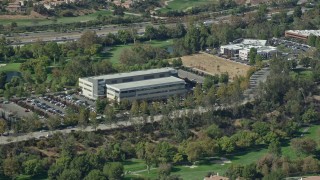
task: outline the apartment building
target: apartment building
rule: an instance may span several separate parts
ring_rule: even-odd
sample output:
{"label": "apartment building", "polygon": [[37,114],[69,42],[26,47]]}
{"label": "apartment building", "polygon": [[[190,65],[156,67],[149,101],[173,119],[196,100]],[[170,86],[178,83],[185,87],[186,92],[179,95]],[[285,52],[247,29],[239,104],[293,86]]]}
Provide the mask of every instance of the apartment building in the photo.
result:
{"label": "apartment building", "polygon": [[[180,85],[185,81],[175,77],[177,77],[177,70],[170,68],[161,68],[159,69],[154,69],[124,73],[120,73],[107,75],[97,76],[83,78],[79,78],[79,86],[82,91],[82,95],[86,97],[94,100],[101,97],[106,97],[110,99],[119,101],[125,99],[133,100],[136,99],[151,99],[160,96],[167,97],[164,96],[165,92],[159,92],[164,90],[160,88],[162,84],[164,86],[175,84]],[[146,88],[154,88],[159,90],[149,92]],[[183,90],[175,92],[179,94]],[[169,94],[175,94],[171,90]],[[140,90],[144,88],[144,92]],[[161,87],[163,88],[167,88],[169,87]],[[135,96],[132,95],[135,94]]]}

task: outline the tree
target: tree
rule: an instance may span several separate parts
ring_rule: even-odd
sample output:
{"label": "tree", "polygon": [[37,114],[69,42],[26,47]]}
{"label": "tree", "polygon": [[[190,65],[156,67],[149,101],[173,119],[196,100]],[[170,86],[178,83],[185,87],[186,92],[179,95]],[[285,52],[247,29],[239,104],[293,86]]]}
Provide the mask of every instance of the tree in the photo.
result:
{"label": "tree", "polygon": [[214,81],[212,77],[210,76],[206,76],[204,80],[203,87],[205,91],[206,89],[206,91],[210,89],[214,84]]}
{"label": "tree", "polygon": [[5,120],[4,119],[0,119],[0,134],[2,134],[6,131],[7,127],[7,124]]}
{"label": "tree", "polygon": [[97,32],[91,31],[86,31],[86,32],[82,34],[80,38],[77,42],[78,44],[83,50],[88,49],[92,46],[92,45],[100,43],[99,42],[99,38],[96,33]]}
{"label": "tree", "polygon": [[251,48],[249,52],[249,56],[248,54],[249,58],[249,62],[252,66],[253,65],[257,62],[255,62],[257,54],[257,49],[255,48]]}
{"label": "tree", "polygon": [[311,62],[311,58],[307,57],[304,57],[300,59],[299,64],[305,67],[309,67]]}
{"label": "tree", "polygon": [[20,165],[17,159],[13,157],[10,157],[6,158],[3,162],[2,167],[3,165],[3,171],[5,175],[10,177],[14,177],[19,174],[20,170]]}
{"label": "tree", "polygon": [[109,179],[115,180],[122,179],[124,174],[124,168],[122,164],[118,162],[111,162],[113,163],[109,163],[104,166],[103,171],[103,172],[108,178]]}
{"label": "tree", "polygon": [[134,100],[132,104],[131,109],[130,111],[132,115],[138,115],[139,113],[139,105],[138,101]]}
{"label": "tree", "polygon": [[208,136],[213,139],[220,138],[222,134],[222,132],[220,128],[215,124],[213,124],[209,126],[205,131],[205,132],[207,135]]}
{"label": "tree", "polygon": [[296,6],[294,9],[293,16],[299,18],[302,16],[302,11],[301,6]]}
{"label": "tree", "polygon": [[0,89],[3,89],[5,85],[7,77],[7,74],[5,72],[1,71],[0,74]]}
{"label": "tree", "polygon": [[132,40],[131,37],[131,33],[129,31],[125,30],[119,30],[117,35],[118,35],[119,40],[124,44],[128,44],[126,43]]}
{"label": "tree", "polygon": [[318,113],[313,109],[315,108],[310,107],[312,108],[309,108],[303,113],[302,118],[303,122],[308,123],[310,123],[315,122],[319,120],[319,113]]}
{"label": "tree", "polygon": [[191,162],[196,162],[194,161],[198,160],[203,157],[205,149],[204,151],[202,144],[199,142],[189,142],[187,145],[186,149],[185,150],[187,157],[188,155],[188,160]]}
{"label": "tree", "polygon": [[166,179],[170,174],[172,169],[172,165],[168,163],[161,163],[159,166],[158,170],[159,178],[162,179]]}
{"label": "tree", "polygon": [[279,141],[273,141],[269,144],[268,149],[268,151],[269,153],[274,155],[278,157],[280,157],[282,153],[281,150],[281,146]]}
{"label": "tree", "polygon": [[77,180],[81,179],[81,174],[80,170],[76,169],[65,169],[57,179],[58,180]]}
{"label": "tree", "polygon": [[141,105],[140,103],[140,108],[139,108],[142,114],[148,114],[148,103],[146,101],[142,101]]}
{"label": "tree", "polygon": [[229,77],[228,73],[223,73],[220,75],[219,82],[222,83],[228,83]]}
{"label": "tree", "polygon": [[251,164],[244,166],[242,173],[242,177],[244,177],[246,179],[255,179],[255,178],[257,175],[256,165],[254,163],[252,164]]}
{"label": "tree", "polygon": [[304,154],[309,155],[315,153],[317,147],[317,143],[312,139],[307,137],[305,138],[298,138],[294,139],[291,141],[291,145],[298,155]]}
{"label": "tree", "polygon": [[235,148],[236,145],[234,141],[230,138],[226,136],[225,136],[221,138],[220,137],[219,143],[222,150],[228,153],[233,152]]}
{"label": "tree", "polygon": [[81,127],[84,128],[88,125],[90,112],[89,109],[82,107],[81,109],[80,107],[79,118],[79,122],[78,122]]}
{"label": "tree", "polygon": [[42,164],[40,160],[36,159],[33,159],[23,162],[22,166],[24,170],[24,173],[28,175],[34,176],[39,174],[44,170]]}
{"label": "tree", "polygon": [[315,34],[310,34],[308,37],[308,45],[315,47],[316,46],[317,36],[313,35]]}
{"label": "tree", "polygon": [[309,156],[303,159],[302,170],[305,174],[309,174],[318,172],[319,170],[319,161],[311,156]]}
{"label": "tree", "polygon": [[95,169],[91,171],[90,171],[88,175],[83,179],[85,180],[104,180],[106,179],[105,175],[99,170]]}
{"label": "tree", "polygon": [[96,109],[97,113],[102,114],[104,111],[107,105],[107,100],[105,99],[97,99],[96,104]]}
{"label": "tree", "polygon": [[285,177],[284,174],[280,171],[282,170],[275,170],[277,171],[273,171],[269,174],[264,177],[263,180],[268,180],[283,179]]}
{"label": "tree", "polygon": [[157,31],[153,26],[149,25],[147,27],[146,25],[145,32],[145,36],[150,39],[150,42],[153,38],[154,40],[157,36]]}
{"label": "tree", "polygon": [[124,14],[124,12],[125,8],[120,5],[119,6],[115,5],[114,4],[114,8],[113,15],[123,16]]}

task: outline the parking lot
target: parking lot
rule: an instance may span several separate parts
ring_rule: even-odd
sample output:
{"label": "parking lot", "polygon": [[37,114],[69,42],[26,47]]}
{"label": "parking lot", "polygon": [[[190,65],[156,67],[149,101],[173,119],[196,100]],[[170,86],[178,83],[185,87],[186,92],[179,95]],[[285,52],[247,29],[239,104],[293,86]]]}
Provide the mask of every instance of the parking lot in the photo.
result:
{"label": "parking lot", "polygon": [[0,105],[0,108],[9,113],[10,114],[15,115],[19,117],[28,117],[32,116],[33,113],[28,109],[24,108],[20,106],[15,103],[11,102],[5,102]]}
{"label": "parking lot", "polygon": [[309,45],[296,42],[284,39],[277,38],[273,38],[268,42],[273,46],[278,46],[282,45],[286,48],[291,50],[291,53],[284,53],[284,55],[288,55],[291,54],[295,56],[296,56],[301,53],[308,51],[311,47]]}
{"label": "parking lot", "polygon": [[8,114],[12,114],[18,117],[24,118],[30,116],[35,113],[39,115],[44,120],[50,116],[65,117],[65,112],[67,108],[78,108],[82,106],[89,109],[91,111],[95,112],[95,101],[89,100],[84,97],[77,95],[70,95],[63,93],[55,95],[50,94],[43,96],[33,96],[29,98],[14,99],[12,102],[6,101],[0,104],[0,108]]}

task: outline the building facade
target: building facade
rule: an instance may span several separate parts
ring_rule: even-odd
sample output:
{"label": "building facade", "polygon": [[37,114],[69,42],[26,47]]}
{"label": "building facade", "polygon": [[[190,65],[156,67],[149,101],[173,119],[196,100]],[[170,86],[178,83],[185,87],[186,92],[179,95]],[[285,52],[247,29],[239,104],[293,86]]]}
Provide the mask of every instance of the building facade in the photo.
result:
{"label": "building facade", "polygon": [[125,99],[130,101],[137,100],[146,100],[161,99],[165,99],[171,96],[178,95],[184,95],[186,92],[185,81],[176,77],[171,76],[169,77],[159,78],[133,82],[124,83],[107,85],[107,98],[110,99],[115,100],[119,102]]}
{"label": "building facade", "polygon": [[[142,97],[141,93],[143,92],[136,88],[141,88],[150,85],[154,88],[164,85],[168,83],[173,84],[171,83],[181,84],[182,80],[177,78],[177,70],[170,68],[162,68],[158,69],[153,69],[141,71],[137,71],[126,73],[122,73],[106,75],[89,77],[85,78],[79,78],[79,86],[82,91],[82,95],[90,99],[97,99],[101,97],[107,97],[113,100],[117,99],[119,101],[123,99],[127,96],[127,99],[131,100],[136,99],[147,99],[158,95],[156,94],[149,94],[148,96]],[[132,90],[136,93],[136,97],[131,97]],[[160,97],[163,94],[158,94]],[[175,81],[172,81],[174,77]],[[147,91],[143,93],[148,93]]]}
{"label": "building facade", "polygon": [[285,37],[288,37],[298,39],[305,41],[307,41],[309,36],[312,34],[315,36],[319,37],[320,35],[320,30],[287,30],[289,31],[285,31]]}
{"label": "building facade", "polygon": [[220,54],[224,54],[223,55],[228,57],[228,58],[232,57],[236,57],[241,59],[242,60],[248,60],[249,53],[251,48],[253,48],[257,49],[257,54],[261,55],[263,59],[267,59],[273,56],[277,51],[276,47],[268,46],[266,45],[267,41],[265,40],[245,39],[243,39],[242,42],[234,44],[225,45],[220,47]]}

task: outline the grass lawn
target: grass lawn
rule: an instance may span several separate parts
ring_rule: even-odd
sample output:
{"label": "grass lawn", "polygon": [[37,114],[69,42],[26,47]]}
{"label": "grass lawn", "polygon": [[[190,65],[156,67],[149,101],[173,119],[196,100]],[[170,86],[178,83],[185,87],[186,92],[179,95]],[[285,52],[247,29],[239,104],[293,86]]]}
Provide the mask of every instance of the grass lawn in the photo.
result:
{"label": "grass lawn", "polygon": [[[174,166],[171,175],[179,175],[182,179],[194,180],[199,179],[205,176],[209,172],[217,172],[222,175],[225,173],[230,164],[218,164],[210,162],[205,162],[207,163],[198,164],[194,167],[186,166]],[[259,148],[253,149],[231,156],[225,156],[234,164],[239,164],[244,165],[249,164],[255,162],[267,153],[267,147],[261,147]],[[137,174],[126,175],[126,179],[137,177],[144,177],[152,179],[156,179],[158,177],[157,170],[155,168],[150,171],[149,175],[147,171],[144,171],[146,168],[143,161],[135,159],[134,160],[125,162],[125,170],[136,171],[142,171]],[[320,131],[320,125],[314,125],[309,128],[307,132],[304,133],[304,137],[310,137],[319,143],[320,139],[319,133]],[[290,141],[282,144],[282,154],[291,158],[295,159],[297,156],[293,149],[290,146]],[[301,131],[304,129],[303,127]]]}
{"label": "grass lawn", "polygon": [[203,5],[207,4],[211,2],[216,2],[216,0],[174,0],[170,2],[168,2],[168,6],[164,7],[165,8],[160,9],[160,12],[165,13],[163,12],[167,12],[171,10],[183,10],[183,11],[191,8],[196,6]]}
{"label": "grass lawn", "polygon": [[10,63],[4,66],[0,67],[0,71],[8,72],[13,71],[20,71],[20,67],[21,63]]}
{"label": "grass lawn", "polygon": [[[101,59],[102,58],[104,58],[111,61],[113,63],[118,63],[119,61],[120,56],[122,51],[125,49],[129,48],[133,46],[133,44],[129,44],[125,45],[119,45],[111,47],[106,54],[102,55]],[[171,38],[170,40],[166,40],[160,41],[156,40],[148,41],[144,42],[144,44],[149,44],[155,47],[165,48],[172,45],[173,44],[173,40]]]}
{"label": "grass lawn", "polygon": [[[197,180],[205,176],[209,172],[217,172],[221,174],[225,173],[230,164],[219,164],[208,161],[200,163],[195,166],[184,166],[182,165],[178,166],[174,166],[171,175],[179,175],[181,178],[191,180]],[[127,179],[138,177],[145,177],[153,179],[158,178],[157,169],[152,169],[148,175],[148,171],[143,171],[147,168],[145,167],[144,162],[136,159],[131,160],[133,161],[125,161],[124,166],[126,171],[141,171],[136,174],[126,175]],[[238,155],[231,156],[227,157],[232,163],[239,164],[249,164],[255,161],[264,155],[268,151],[264,148],[255,151],[245,152]]]}
{"label": "grass lawn", "polygon": [[112,15],[112,12],[108,10],[103,10],[90,14],[81,16],[73,17],[63,17],[57,18],[57,20],[55,23],[53,20],[49,19],[1,19],[0,21],[2,25],[11,24],[9,23],[15,22],[19,25],[17,26],[32,26],[39,25],[58,24],[62,24],[78,22],[83,22],[92,20],[96,19],[99,14],[104,15]]}
{"label": "grass lawn", "polygon": [[293,76],[297,76],[301,78],[309,79],[312,78],[312,74],[313,75],[311,70],[305,69],[296,69],[290,74]]}

